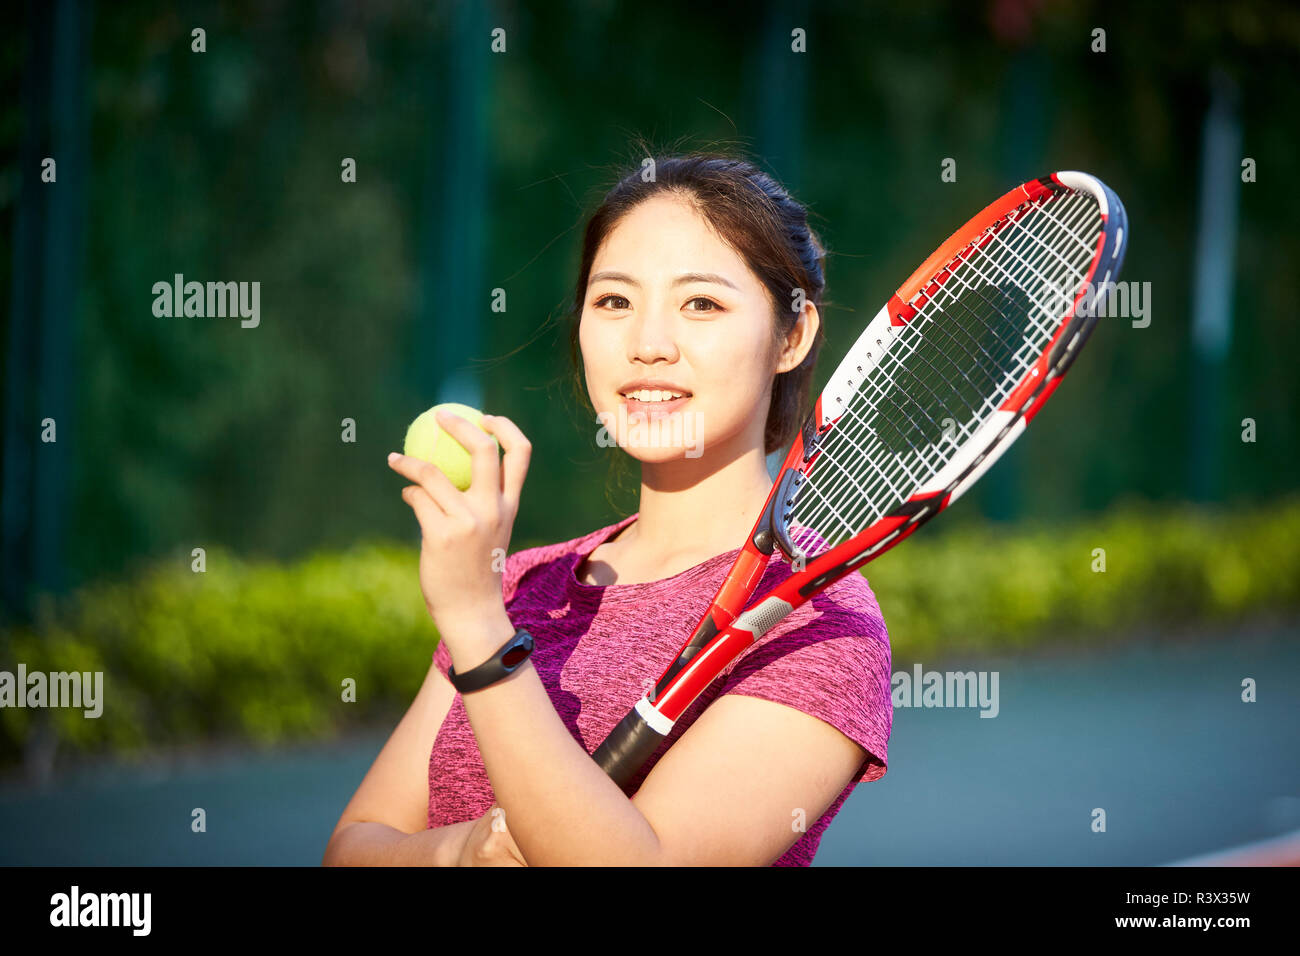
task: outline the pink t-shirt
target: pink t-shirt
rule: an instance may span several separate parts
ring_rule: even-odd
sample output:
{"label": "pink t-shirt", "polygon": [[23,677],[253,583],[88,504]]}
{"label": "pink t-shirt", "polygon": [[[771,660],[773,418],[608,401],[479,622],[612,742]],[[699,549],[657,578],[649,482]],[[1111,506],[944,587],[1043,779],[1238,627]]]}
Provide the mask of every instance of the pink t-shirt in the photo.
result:
{"label": "pink t-shirt", "polygon": [[[506,559],[503,575],[504,604],[514,625],[531,633],[536,641],[531,660],[562,721],[590,754],[668,666],[700,619],[739,552],[732,550],[665,580],[629,585],[593,586],[579,582],[573,572],[597,546],[637,519],[635,515],[571,541],[517,552]],[[872,591],[862,574],[851,574],[791,614],[738,657],[683,714],[665,742],[630,785],[633,793],[660,757],[712,701],[724,693],[751,696],[790,706],[832,725],[867,751],[866,761],[829,808],[774,866],[810,866],[824,831],[858,782],[877,780],[885,773],[893,713],[890,692],[890,649],[885,625]],[[459,693],[433,742],[429,766],[428,827],[433,828],[480,817],[492,806],[495,798]],[[789,564],[774,558],[756,592],[758,596],[790,574]],[[432,659],[445,676],[451,656],[440,643]]]}

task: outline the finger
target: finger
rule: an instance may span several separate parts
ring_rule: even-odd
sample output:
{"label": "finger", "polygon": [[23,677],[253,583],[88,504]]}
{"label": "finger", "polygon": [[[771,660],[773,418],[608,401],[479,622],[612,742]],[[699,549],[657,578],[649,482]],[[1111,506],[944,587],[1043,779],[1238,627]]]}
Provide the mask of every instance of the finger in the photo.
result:
{"label": "finger", "polygon": [[500,488],[498,444],[480,427],[453,413],[441,409],[436,416],[443,429],[471,455],[471,482],[468,494],[483,503],[494,502]]}
{"label": "finger", "polygon": [[517,511],[522,489],[527,473],[531,456],[532,446],[524,434],[511,420],[504,416],[486,416],[483,423],[484,428],[498,440],[505,453],[502,465],[501,492],[513,510]]}
{"label": "finger", "polygon": [[447,516],[420,485],[410,485],[403,488],[401,494],[403,501],[411,507],[424,534],[432,534],[441,524],[447,520]]}
{"label": "finger", "polygon": [[396,453],[391,453],[388,460],[389,466],[395,471],[421,487],[437,504],[441,511],[448,515],[462,514],[468,511],[463,495],[437,466],[417,458]]}

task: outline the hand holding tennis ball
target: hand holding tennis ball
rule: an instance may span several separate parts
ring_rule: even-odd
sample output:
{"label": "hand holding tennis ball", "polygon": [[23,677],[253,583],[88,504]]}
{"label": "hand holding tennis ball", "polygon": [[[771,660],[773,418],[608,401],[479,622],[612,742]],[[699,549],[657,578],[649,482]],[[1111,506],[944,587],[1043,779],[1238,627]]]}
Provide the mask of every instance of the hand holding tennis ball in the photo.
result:
{"label": "hand holding tennis ball", "polygon": [[410,507],[421,527],[419,581],[426,605],[458,671],[468,670],[492,655],[515,630],[504,607],[502,584],[503,567],[533,447],[521,430],[505,416],[482,416],[477,410],[460,405],[442,405],[425,412],[411,424],[405,444],[405,454],[390,453],[387,466],[410,483],[401,492],[402,501]]}
{"label": "hand holding tennis ball", "polygon": [[458,490],[466,491],[471,485],[471,458],[468,451],[439,425],[436,416],[439,411],[449,412],[465,419],[481,429],[482,412],[466,405],[455,403],[445,403],[434,406],[417,417],[407,429],[403,451],[405,455],[432,463],[441,470]]}

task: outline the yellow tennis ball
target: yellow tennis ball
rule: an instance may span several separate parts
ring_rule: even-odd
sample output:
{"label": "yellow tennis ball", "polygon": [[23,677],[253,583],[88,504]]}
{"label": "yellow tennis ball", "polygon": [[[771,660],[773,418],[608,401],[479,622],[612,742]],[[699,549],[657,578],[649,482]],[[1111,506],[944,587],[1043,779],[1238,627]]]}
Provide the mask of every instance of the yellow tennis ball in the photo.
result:
{"label": "yellow tennis ball", "polygon": [[436,413],[441,409],[462,417],[481,428],[482,412],[466,405],[454,403],[445,403],[434,406],[417,417],[408,428],[402,453],[434,464],[447,476],[455,487],[463,491],[469,488],[471,481],[471,457],[461,444],[438,424]]}

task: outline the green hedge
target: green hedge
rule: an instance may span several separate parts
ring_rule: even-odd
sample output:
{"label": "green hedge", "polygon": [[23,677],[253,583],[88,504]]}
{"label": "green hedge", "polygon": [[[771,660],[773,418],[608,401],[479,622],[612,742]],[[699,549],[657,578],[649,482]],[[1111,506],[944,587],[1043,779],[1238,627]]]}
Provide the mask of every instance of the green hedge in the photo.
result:
{"label": "green hedge", "polygon": [[[128,581],[90,586],[44,614],[38,627],[13,634],[0,660],[0,669],[13,671],[20,660],[32,671],[104,671],[106,707],[101,718],[85,720],[79,710],[2,709],[4,758],[12,761],[35,716],[50,715],[61,740],[73,748],[126,750],[232,736],[265,743],[326,735],[361,722],[399,714],[420,686],[438,639],[417,586],[417,552],[411,547],[371,544],[335,554],[319,554],[289,566],[247,561],[221,551],[208,552],[205,574],[190,571],[188,556]],[[356,703],[343,702],[343,681],[355,679]]]}
{"label": "green hedge", "polygon": [[[1068,527],[1044,528],[982,526],[958,527],[932,538],[928,528],[865,568],[889,627],[895,659],[929,659],[945,651],[964,649],[992,652],[1045,643],[1105,644],[1145,628],[1174,629],[1190,625],[1217,624],[1265,614],[1293,614],[1300,609],[1300,498],[1266,509],[1214,513],[1183,508],[1126,507]],[[1094,571],[1096,549],[1104,550],[1105,572]]]}
{"label": "green hedge", "polygon": [[[36,627],[7,633],[0,644],[0,669],[12,671],[21,660],[29,671],[104,671],[106,705],[102,717],[87,721],[78,710],[0,709],[0,761],[17,760],[35,717],[49,718],[65,749],[122,751],[222,737],[265,742],[324,736],[370,721],[391,720],[410,702],[427,668],[437,637],[418,590],[414,547],[371,545],[315,556],[288,566],[243,561],[226,552],[209,553],[206,574],[191,573],[187,559],[155,567],[131,580],[93,585],[44,610]],[[928,529],[866,568],[889,627],[896,665],[954,649],[1007,650],[1047,641],[1107,642],[1146,627],[1167,628],[1300,610],[1300,499],[1267,510],[1208,513],[1182,509],[1127,508],[1065,528],[1040,529],[983,525]],[[342,683],[348,677],[356,681],[357,701],[342,702]],[[1092,570],[1098,548],[1105,550],[1105,573]]]}

